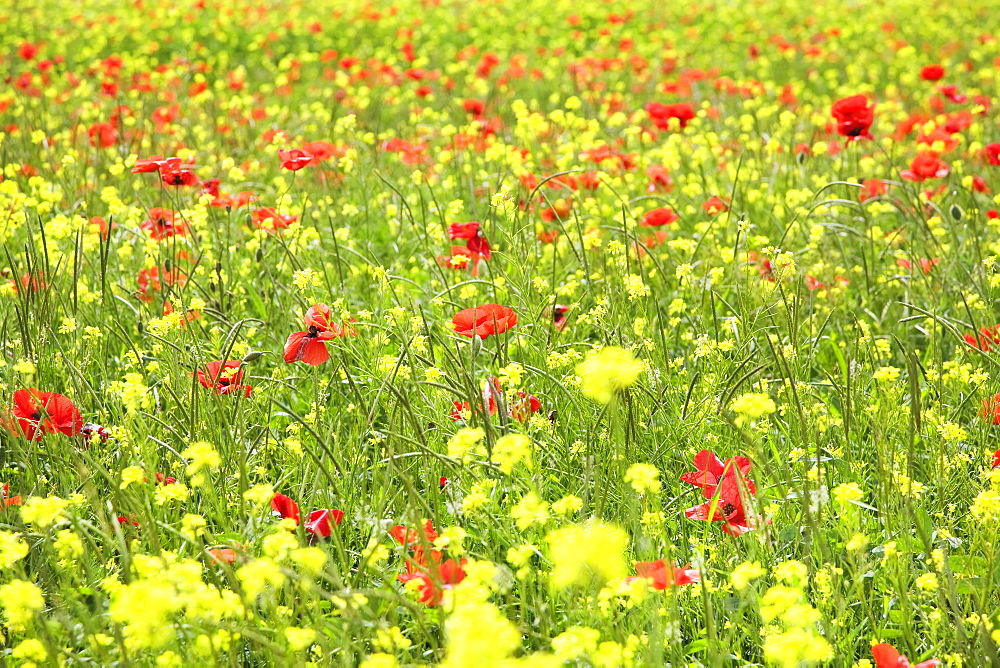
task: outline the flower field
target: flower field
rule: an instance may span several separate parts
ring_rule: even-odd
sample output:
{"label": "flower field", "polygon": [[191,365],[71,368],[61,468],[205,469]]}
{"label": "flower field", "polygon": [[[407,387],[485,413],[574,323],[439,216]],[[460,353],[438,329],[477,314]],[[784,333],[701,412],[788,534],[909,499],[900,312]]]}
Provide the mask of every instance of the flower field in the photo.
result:
{"label": "flower field", "polygon": [[1000,3],[724,1],[412,0],[177,0],[173,3],[33,0],[0,8],[0,555],[0,665],[23,666],[692,666],[850,666],[865,668],[1000,665],[1000,306]]}

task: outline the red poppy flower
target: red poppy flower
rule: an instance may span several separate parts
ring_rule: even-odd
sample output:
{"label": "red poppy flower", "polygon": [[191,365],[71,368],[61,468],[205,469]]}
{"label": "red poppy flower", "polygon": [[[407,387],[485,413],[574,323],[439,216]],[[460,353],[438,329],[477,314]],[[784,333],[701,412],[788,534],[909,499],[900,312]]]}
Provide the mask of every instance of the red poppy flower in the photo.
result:
{"label": "red poppy flower", "polygon": [[187,234],[188,229],[187,224],[182,221],[176,220],[177,215],[174,211],[157,207],[153,207],[148,212],[148,218],[141,223],[141,228],[149,232],[151,236],[154,240],[159,241],[176,235],[183,236]]}
{"label": "red poppy flower", "polygon": [[859,201],[864,202],[877,196],[886,194],[889,185],[886,182],[879,179],[865,179],[861,184],[859,195]]}
{"label": "red poppy flower", "polygon": [[41,270],[34,274],[28,273],[23,274],[16,280],[11,280],[10,283],[13,287],[15,293],[20,294],[27,292],[36,292],[47,289],[49,286]]}
{"label": "red poppy flower", "polygon": [[5,482],[0,488],[0,508],[6,508],[12,506],[19,506],[22,504],[22,500],[20,496],[9,497],[9,484]]}
{"label": "red poppy flower", "polygon": [[338,509],[321,509],[312,511],[305,523],[305,527],[306,531],[322,538],[327,538],[331,535],[332,527],[331,522],[335,525],[339,525],[344,517],[344,512]]}
{"label": "red poppy flower", "polygon": [[872,646],[871,650],[876,664],[876,668],[933,668],[941,665],[940,659],[932,659],[916,664],[911,664],[905,655],[900,655],[894,646],[886,643],[883,643]]}
{"label": "red poppy flower", "polygon": [[730,535],[739,535],[755,528],[754,522],[746,515],[741,487],[745,492],[749,492],[748,486],[736,475],[725,475],[718,486],[718,498],[713,493],[713,498],[701,504],[685,509],[686,516],[694,519],[708,521],[724,521],[723,530]]}
{"label": "red poppy flower", "polygon": [[304,323],[308,330],[292,333],[287,339],[284,350],[284,360],[289,363],[300,361],[313,365],[321,364],[329,359],[329,352],[326,347],[325,341],[344,336],[345,331],[330,321],[330,308],[326,304],[318,303],[309,308],[304,317]]}
{"label": "red poppy flower", "polygon": [[21,433],[28,441],[40,440],[45,433],[62,433],[68,436],[76,436],[81,433],[83,426],[82,416],[70,399],[61,394],[50,392],[43,392],[33,388],[17,390],[13,396],[14,405],[10,412],[16,423],[12,422],[8,425],[15,434]]}
{"label": "red poppy flower", "polygon": [[986,422],[996,425],[1000,425],[1000,392],[983,400],[980,415]]}
{"label": "red poppy flower", "polygon": [[983,155],[990,165],[1000,166],[1000,143],[992,143],[987,145],[983,149]]}
{"label": "red poppy flower", "polygon": [[167,164],[168,159],[161,155],[157,155],[150,158],[142,159],[137,160],[131,171],[133,173],[149,173],[159,171],[163,166]]}
{"label": "red poppy flower", "polygon": [[438,565],[435,569],[436,573],[430,573],[420,570],[416,570],[403,574],[397,575],[397,579],[404,583],[414,580],[420,581],[421,602],[431,607],[439,605],[443,596],[443,591],[450,588],[464,580],[465,576],[464,565],[468,562],[464,557],[459,561],[449,559]]}
{"label": "red poppy flower", "polygon": [[993,453],[991,464],[991,468],[996,468],[1000,467],[1000,448]]}
{"label": "red poppy flower", "polygon": [[665,130],[670,130],[670,120],[674,118],[678,120],[681,129],[685,128],[688,122],[694,119],[696,114],[691,103],[686,102],[670,104],[665,104],[654,102],[650,102],[644,108],[658,129]]}
{"label": "red poppy flower", "polygon": [[280,229],[285,229],[298,220],[298,216],[287,214],[279,214],[274,208],[266,207],[262,207],[255,210],[252,216],[252,222],[256,227],[272,231]]}
{"label": "red poppy flower", "polygon": [[667,169],[662,165],[651,165],[646,171],[646,175],[650,180],[647,190],[649,193],[660,192],[672,192],[674,183]]}
{"label": "red poppy flower", "polygon": [[728,210],[728,205],[724,200],[716,196],[713,196],[703,203],[702,207],[705,212],[713,216],[717,214]]}
{"label": "red poppy flower", "polygon": [[109,430],[105,427],[98,424],[88,422],[83,425],[81,431],[85,444],[89,445],[90,440],[96,436],[102,442],[106,442],[111,435]]}
{"label": "red poppy flower", "polygon": [[[922,258],[918,261],[924,274],[929,274],[935,265],[936,265],[940,262],[940,258]],[[896,261],[897,265],[908,270],[912,270],[912,265],[911,261],[905,258],[901,258]]]}
{"label": "red poppy flower", "polygon": [[565,305],[555,304],[551,310],[551,315],[554,326],[560,331],[564,330],[567,324],[567,315],[571,307]]}
{"label": "red poppy flower", "polygon": [[921,151],[914,157],[909,169],[903,170],[900,173],[903,178],[910,181],[922,182],[931,178],[941,178],[948,175],[950,170],[949,166],[940,159],[938,154],[932,151]]}
{"label": "red poppy flower", "polygon": [[183,163],[180,157],[171,157],[158,166],[162,180],[165,185],[174,186],[184,186],[199,185],[200,181],[193,171]]}
{"label": "red poppy flower", "polygon": [[938,86],[938,91],[951,102],[955,104],[965,104],[968,100],[968,96],[959,93],[957,85],[953,84]]}
{"label": "red poppy flower", "polygon": [[651,586],[655,589],[662,591],[668,588],[699,582],[701,578],[700,573],[697,569],[692,569],[689,564],[682,568],[669,564],[665,560],[661,559],[653,562],[637,562],[635,566],[638,578],[627,578],[627,580],[643,579],[652,580]]}
{"label": "red poppy flower", "polygon": [[388,532],[393,539],[402,546],[407,547],[419,544],[424,540],[429,544],[434,542],[438,536],[430,519],[426,519],[422,527],[415,529],[406,527],[405,525],[396,525]]}
{"label": "red poppy flower", "polygon": [[449,479],[445,476],[441,476],[439,480],[439,488],[440,490],[444,490],[449,483]]}
{"label": "red poppy flower", "polygon": [[138,300],[148,303],[153,301],[153,293],[161,291],[163,287],[173,285],[184,286],[188,277],[177,269],[166,271],[156,266],[138,271],[137,282],[139,289]]}
{"label": "red poppy flower", "polygon": [[271,501],[271,506],[274,512],[278,513],[283,519],[294,519],[297,525],[300,520],[300,513],[298,504],[294,500],[287,496],[276,492]]}
{"label": "red poppy flower", "polygon": [[105,121],[93,125],[89,127],[87,132],[92,146],[99,148],[107,148],[115,145],[118,140],[118,133],[114,124]]}
{"label": "red poppy flower", "polygon": [[171,476],[167,476],[160,472],[156,472],[155,477],[158,484],[164,485],[177,484],[177,479]]}
{"label": "red poppy flower", "polygon": [[752,481],[747,477],[752,467],[752,463],[747,457],[739,456],[726,459],[724,463],[712,451],[702,450],[692,459],[697,471],[683,474],[680,480],[702,488],[705,498],[712,498],[719,484],[724,476],[733,476],[738,475],[746,481],[747,488],[750,494],[755,494],[755,487]]}
{"label": "red poppy flower", "polygon": [[216,548],[208,550],[208,555],[217,563],[223,563],[232,564],[236,562],[238,556],[236,551],[230,548]]}
{"label": "red poppy flower", "polygon": [[298,148],[294,148],[289,150],[279,150],[278,154],[280,159],[282,168],[292,171],[297,171],[308,165],[315,158],[312,154]]}
{"label": "red poppy flower", "polygon": [[460,311],[453,317],[452,322],[456,332],[461,335],[471,338],[478,336],[484,339],[495,334],[502,334],[518,323],[517,316],[511,308],[497,304],[488,304]]}
{"label": "red poppy flower", "polygon": [[928,81],[937,81],[943,78],[945,74],[945,69],[940,64],[931,64],[933,65],[928,65],[922,68],[921,73],[921,79]]}
{"label": "red poppy flower", "polygon": [[452,240],[459,239],[471,239],[477,236],[480,232],[481,224],[476,221],[462,223],[454,223],[449,226],[449,235]]}
{"label": "red poppy flower", "polygon": [[831,114],[837,121],[837,130],[840,135],[851,138],[860,137],[872,138],[869,129],[874,119],[874,105],[863,95],[855,95],[835,101],[831,109]]}
{"label": "red poppy flower", "polygon": [[243,372],[241,368],[243,361],[214,361],[207,363],[205,371],[200,369],[196,372],[199,383],[206,388],[212,389],[214,394],[219,394],[223,395],[241,393],[248,398],[252,391],[252,386],[242,384]]}
{"label": "red poppy flower", "polygon": [[672,223],[680,218],[670,207],[661,207],[647,212],[640,223],[641,226],[648,227],[661,227]]}
{"label": "red poppy flower", "polygon": [[978,337],[972,334],[966,334],[962,337],[969,345],[984,352],[989,352],[993,346],[1000,344],[1000,324],[991,327],[987,326],[981,327],[979,331],[980,335]]}

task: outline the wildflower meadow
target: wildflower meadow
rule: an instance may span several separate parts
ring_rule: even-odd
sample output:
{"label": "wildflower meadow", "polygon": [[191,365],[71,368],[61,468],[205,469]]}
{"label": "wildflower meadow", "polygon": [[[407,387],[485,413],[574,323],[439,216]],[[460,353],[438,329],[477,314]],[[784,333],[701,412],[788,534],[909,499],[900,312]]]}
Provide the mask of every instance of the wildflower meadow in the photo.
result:
{"label": "wildflower meadow", "polygon": [[16,0],[0,6],[0,666],[363,666],[537,667],[740,666],[891,668],[1000,664],[1000,1],[596,0]]}

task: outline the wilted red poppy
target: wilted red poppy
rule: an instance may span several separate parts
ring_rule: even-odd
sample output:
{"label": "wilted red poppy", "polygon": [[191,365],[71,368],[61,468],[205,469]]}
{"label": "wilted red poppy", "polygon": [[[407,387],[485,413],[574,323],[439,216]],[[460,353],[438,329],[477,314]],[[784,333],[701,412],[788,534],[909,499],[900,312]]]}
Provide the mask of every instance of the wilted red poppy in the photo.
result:
{"label": "wilted red poppy", "polygon": [[88,422],[83,425],[81,431],[85,444],[89,446],[89,443],[92,438],[96,437],[102,442],[106,442],[110,437],[110,431],[104,426],[97,424]]}
{"label": "wilted red poppy", "polygon": [[922,182],[931,178],[941,178],[948,175],[950,169],[948,165],[942,161],[937,153],[932,151],[921,151],[916,155],[912,161],[909,169],[902,170],[900,173],[903,178],[910,181]]}
{"label": "wilted red poppy", "polygon": [[931,64],[933,65],[928,65],[922,68],[921,73],[921,79],[928,81],[937,81],[943,78],[945,74],[945,70],[944,67],[938,64]]}
{"label": "wilted red poppy", "polygon": [[692,569],[689,564],[680,568],[661,559],[653,562],[637,562],[635,566],[638,577],[626,579],[631,580],[641,579],[652,580],[651,585],[654,589],[662,591],[672,587],[695,583],[701,580],[700,572],[696,569]]}
{"label": "wilted red poppy", "polygon": [[680,218],[670,207],[661,207],[647,212],[640,223],[641,226],[648,227],[661,227],[672,223]]}
{"label": "wilted red poppy", "polygon": [[456,332],[461,335],[471,338],[478,336],[485,339],[491,335],[503,333],[518,323],[517,316],[511,308],[497,304],[488,304],[460,311],[453,317],[452,322]]}
{"label": "wilted red poppy", "polygon": [[835,101],[831,109],[831,114],[837,121],[837,130],[840,135],[851,138],[860,137],[872,138],[869,129],[874,119],[874,105],[863,95],[855,95]]}
{"label": "wilted red poppy", "polygon": [[278,154],[280,159],[282,168],[292,171],[297,171],[305,167],[314,159],[313,155],[299,148],[294,148],[289,150],[279,150]]}
{"label": "wilted red poppy", "polygon": [[318,303],[309,308],[304,317],[304,323],[308,330],[293,333],[287,338],[284,350],[284,360],[289,363],[300,361],[313,365],[321,364],[329,359],[329,352],[326,347],[325,341],[344,336],[346,332],[330,320],[330,308],[326,304]]}
{"label": "wilted red poppy", "polygon": [[875,644],[871,649],[876,664],[876,668],[933,668],[941,665],[940,659],[932,659],[915,664],[911,664],[905,655],[901,655],[895,647],[886,643]]}
{"label": "wilted red poppy", "polygon": [[220,361],[207,362],[205,370],[199,369],[196,373],[199,383],[206,388],[212,389],[214,394],[242,394],[248,398],[252,391],[252,387],[242,383],[243,372],[242,367],[243,361]]}
{"label": "wilted red poppy", "polygon": [[14,407],[9,411],[13,419],[8,425],[13,433],[22,435],[28,440],[40,440],[45,433],[62,433],[68,436],[76,436],[81,433],[83,426],[82,416],[69,398],[61,394],[50,392],[43,392],[34,388],[17,390],[13,396]]}

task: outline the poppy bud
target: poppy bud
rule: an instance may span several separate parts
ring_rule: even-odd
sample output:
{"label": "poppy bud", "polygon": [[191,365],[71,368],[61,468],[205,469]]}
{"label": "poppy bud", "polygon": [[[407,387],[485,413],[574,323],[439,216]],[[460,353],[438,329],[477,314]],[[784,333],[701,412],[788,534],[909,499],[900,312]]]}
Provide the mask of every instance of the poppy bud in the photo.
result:
{"label": "poppy bud", "polygon": [[215,267],[215,272],[218,274],[222,272],[222,265],[221,261],[217,261]]}
{"label": "poppy bud", "polygon": [[172,261],[170,258],[166,258],[164,262],[164,266],[165,272],[169,273],[172,269]]}
{"label": "poppy bud", "polygon": [[255,258],[257,262],[261,262],[264,256],[262,248],[258,248],[256,252]]}
{"label": "poppy bud", "polygon": [[556,410],[551,410],[548,415],[548,418],[551,423],[555,423],[557,421],[558,415]]}
{"label": "poppy bud", "polygon": [[241,360],[245,363],[253,362],[260,358],[264,353],[260,351],[248,351]]}
{"label": "poppy bud", "polygon": [[952,204],[949,211],[953,219],[957,221],[961,220],[963,216],[963,211],[961,207],[956,204]]}
{"label": "poppy bud", "polygon": [[807,158],[807,154],[805,152],[801,152],[796,154],[796,160],[799,165],[803,165],[805,162]]}

